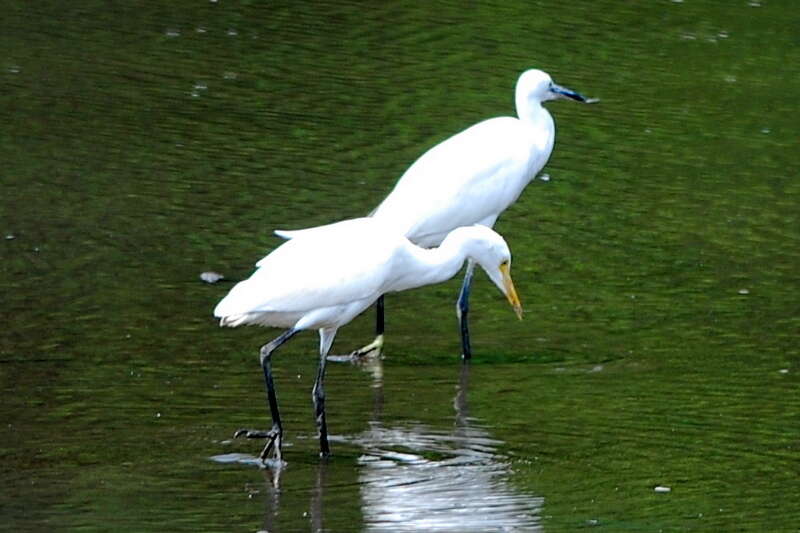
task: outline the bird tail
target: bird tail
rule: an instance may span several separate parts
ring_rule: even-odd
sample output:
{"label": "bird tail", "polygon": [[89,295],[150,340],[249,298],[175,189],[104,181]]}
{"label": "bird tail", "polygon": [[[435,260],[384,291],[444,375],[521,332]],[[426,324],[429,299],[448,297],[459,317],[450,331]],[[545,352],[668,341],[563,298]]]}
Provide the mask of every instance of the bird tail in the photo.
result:
{"label": "bird tail", "polygon": [[252,290],[248,279],[235,285],[231,290],[214,308],[213,315],[220,319],[220,326],[225,327],[236,327],[243,324],[252,323],[253,311],[257,304],[258,293]]}
{"label": "bird tail", "polygon": [[241,325],[246,324],[250,321],[251,313],[243,313],[245,314],[231,315],[221,317],[219,323],[220,327],[236,327]]}
{"label": "bird tail", "polygon": [[282,230],[278,229],[274,230],[275,235],[286,240],[290,240],[312,228],[307,229],[293,230]]}

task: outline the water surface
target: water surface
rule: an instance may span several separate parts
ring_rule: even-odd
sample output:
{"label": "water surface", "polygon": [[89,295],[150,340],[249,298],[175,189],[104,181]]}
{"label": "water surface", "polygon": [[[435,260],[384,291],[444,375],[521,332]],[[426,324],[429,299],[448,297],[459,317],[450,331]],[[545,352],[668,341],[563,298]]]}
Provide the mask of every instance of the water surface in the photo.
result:
{"label": "water surface", "polygon": [[[800,520],[798,368],[800,240],[796,103],[799,58],[794,4],[785,1],[590,3],[525,2],[367,6],[358,3],[140,2],[126,6],[89,1],[10,3],[0,21],[0,158],[0,280],[3,308],[0,354],[2,406],[0,529],[107,531],[366,531],[447,528],[460,508],[463,530],[754,531],[795,531]],[[512,113],[512,87],[519,72],[533,66],[545,69],[560,83],[602,100],[596,107],[553,102],[559,137],[544,179],[537,179],[496,224],[513,248],[515,280],[527,314],[519,323],[492,285],[479,275],[472,300],[473,364],[462,369],[453,306],[459,280],[387,298],[387,356],[378,374],[350,365],[332,365],[327,383],[335,458],[319,462],[309,399],[317,340],[308,332],[282,348],[274,367],[287,437],[287,466],[277,481],[270,471],[210,457],[252,458],[258,443],[230,440],[235,427],[267,425],[257,349],[276,332],[262,329],[220,330],[209,316],[213,305],[278,242],[271,229],[301,227],[369,213],[407,166],[427,148],[480,119]],[[371,339],[372,317],[368,313],[341,331],[333,350],[342,353]],[[198,279],[205,270],[221,271],[228,280],[212,286]]]}

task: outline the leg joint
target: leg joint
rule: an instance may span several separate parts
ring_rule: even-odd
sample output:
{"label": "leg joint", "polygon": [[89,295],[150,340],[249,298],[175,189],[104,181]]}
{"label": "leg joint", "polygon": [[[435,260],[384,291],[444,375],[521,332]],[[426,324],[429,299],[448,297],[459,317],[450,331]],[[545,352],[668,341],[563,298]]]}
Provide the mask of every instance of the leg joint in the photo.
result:
{"label": "leg joint", "polygon": [[260,360],[262,367],[267,362],[271,361],[271,357],[274,350],[272,343],[267,343],[261,347],[260,352]]}

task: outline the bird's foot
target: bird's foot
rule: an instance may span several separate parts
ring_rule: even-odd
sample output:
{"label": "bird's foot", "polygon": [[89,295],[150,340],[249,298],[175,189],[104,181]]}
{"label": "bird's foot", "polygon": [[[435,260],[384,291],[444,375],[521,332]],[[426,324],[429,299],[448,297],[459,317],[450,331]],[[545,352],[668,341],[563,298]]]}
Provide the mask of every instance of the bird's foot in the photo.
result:
{"label": "bird's foot", "polygon": [[373,342],[354,351],[349,354],[352,359],[359,359],[369,357],[377,357],[381,356],[384,340],[383,334],[376,336]]}
{"label": "bird's foot", "polygon": [[353,351],[345,355],[329,355],[325,358],[330,362],[349,363],[359,363],[379,359],[382,353],[383,341],[383,335],[379,335],[373,342],[363,347]]}
{"label": "bird's foot", "polygon": [[274,427],[268,431],[262,430],[244,429],[238,429],[234,434],[233,438],[266,439],[266,443],[262,451],[258,456],[265,465],[269,460],[270,452],[273,452],[273,460],[280,464],[282,460],[281,446],[282,434],[281,428]]}

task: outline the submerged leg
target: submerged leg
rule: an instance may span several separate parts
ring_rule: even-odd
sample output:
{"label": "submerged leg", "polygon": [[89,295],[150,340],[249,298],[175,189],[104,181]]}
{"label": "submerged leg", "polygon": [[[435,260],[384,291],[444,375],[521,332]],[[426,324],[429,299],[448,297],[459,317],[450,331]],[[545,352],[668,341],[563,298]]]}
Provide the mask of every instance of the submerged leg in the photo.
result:
{"label": "submerged leg", "polygon": [[469,304],[469,296],[475,263],[470,259],[467,266],[465,275],[457,303],[456,307],[456,311],[459,322],[461,335],[462,347],[462,359],[471,359],[471,350],[469,336],[468,320]]}
{"label": "submerged leg", "polygon": [[374,351],[376,356],[381,354],[384,338],[384,297],[383,295],[378,298],[376,305],[376,336],[373,342],[354,351],[350,355],[351,358],[358,358],[366,356]]}
{"label": "submerged leg", "polygon": [[327,434],[327,427],[325,413],[325,402],[324,381],[327,358],[327,356],[337,331],[336,329],[319,329],[320,341],[320,359],[317,376],[312,391],[312,397],[315,419],[318,430],[320,445],[320,457],[326,457],[330,456],[330,449]]}
{"label": "submerged leg", "polygon": [[268,405],[273,424],[269,431],[246,429],[240,429],[235,432],[234,437],[259,438],[268,440],[260,455],[261,460],[265,461],[270,452],[274,450],[274,459],[281,461],[281,450],[282,428],[271,368],[271,356],[274,351],[299,331],[295,329],[289,329],[272,341],[261,347],[260,354],[260,360],[264,376]]}

